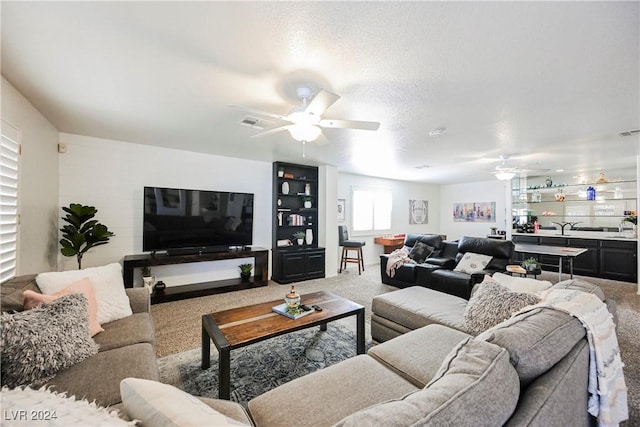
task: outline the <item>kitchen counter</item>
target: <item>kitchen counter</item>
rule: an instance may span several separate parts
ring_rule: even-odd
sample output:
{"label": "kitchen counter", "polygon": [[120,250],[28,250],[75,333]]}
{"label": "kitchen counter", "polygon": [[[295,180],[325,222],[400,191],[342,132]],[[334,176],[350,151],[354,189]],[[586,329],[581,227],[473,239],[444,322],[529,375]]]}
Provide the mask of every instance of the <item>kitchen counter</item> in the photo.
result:
{"label": "kitchen counter", "polygon": [[607,240],[632,241],[637,241],[638,239],[633,237],[632,231],[625,231],[621,236],[616,232],[590,231],[566,230],[564,235],[561,235],[560,230],[539,230],[539,233],[521,233],[513,232],[512,236],[530,236],[549,237],[572,238],[588,239]]}

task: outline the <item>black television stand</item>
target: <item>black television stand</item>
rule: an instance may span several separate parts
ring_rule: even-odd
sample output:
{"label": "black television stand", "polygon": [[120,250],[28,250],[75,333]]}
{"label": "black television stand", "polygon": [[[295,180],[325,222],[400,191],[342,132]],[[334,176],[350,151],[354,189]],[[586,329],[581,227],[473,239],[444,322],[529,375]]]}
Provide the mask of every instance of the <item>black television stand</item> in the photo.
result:
{"label": "black television stand", "polygon": [[256,287],[267,286],[269,277],[268,257],[269,251],[258,246],[247,250],[227,250],[220,252],[195,253],[179,255],[153,254],[144,254],[128,255],[124,257],[123,266],[123,280],[126,288],[133,288],[134,268],[151,267],[155,266],[234,259],[254,257],[255,261],[254,268],[254,276],[248,281],[243,281],[240,277],[229,279],[175,286],[168,286],[162,294],[154,292],[151,296],[151,304],[178,300]]}

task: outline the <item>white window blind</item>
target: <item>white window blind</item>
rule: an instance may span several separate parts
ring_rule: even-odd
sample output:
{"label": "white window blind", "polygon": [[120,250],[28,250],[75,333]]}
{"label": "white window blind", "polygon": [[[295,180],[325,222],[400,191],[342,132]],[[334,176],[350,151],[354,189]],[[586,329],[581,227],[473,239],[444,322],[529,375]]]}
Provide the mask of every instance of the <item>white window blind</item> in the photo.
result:
{"label": "white window blind", "polygon": [[1,133],[0,174],[1,182],[0,193],[0,283],[16,276],[18,236],[18,173],[20,148],[19,141],[19,130],[2,119]]}
{"label": "white window blind", "polygon": [[391,192],[386,190],[352,189],[352,196],[353,204],[352,213],[352,226],[355,233],[377,232],[391,230],[392,197]]}

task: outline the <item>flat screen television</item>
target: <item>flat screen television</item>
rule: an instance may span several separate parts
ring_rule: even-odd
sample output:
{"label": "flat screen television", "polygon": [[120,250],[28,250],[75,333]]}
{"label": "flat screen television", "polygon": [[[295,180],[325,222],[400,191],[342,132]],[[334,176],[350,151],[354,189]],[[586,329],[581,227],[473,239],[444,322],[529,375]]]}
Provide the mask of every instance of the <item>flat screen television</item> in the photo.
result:
{"label": "flat screen television", "polygon": [[253,194],[247,193],[151,187],[144,187],[144,206],[143,251],[167,251],[168,255],[204,252],[226,251],[231,247],[240,247],[252,244],[253,224]]}

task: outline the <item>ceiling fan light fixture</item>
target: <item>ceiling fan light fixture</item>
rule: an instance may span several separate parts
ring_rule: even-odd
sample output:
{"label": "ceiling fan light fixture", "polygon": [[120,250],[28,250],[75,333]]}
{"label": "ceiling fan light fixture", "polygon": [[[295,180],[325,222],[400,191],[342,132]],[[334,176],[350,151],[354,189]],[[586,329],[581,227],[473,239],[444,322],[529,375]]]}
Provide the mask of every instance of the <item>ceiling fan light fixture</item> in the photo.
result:
{"label": "ceiling fan light fixture", "polygon": [[293,138],[298,141],[304,141],[309,142],[313,141],[319,137],[321,130],[319,127],[312,124],[296,124],[288,127],[288,130]]}
{"label": "ceiling fan light fixture", "polygon": [[512,179],[515,175],[515,173],[514,172],[506,171],[499,171],[501,172],[497,172],[495,175],[498,180],[506,181]]}

